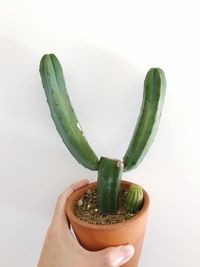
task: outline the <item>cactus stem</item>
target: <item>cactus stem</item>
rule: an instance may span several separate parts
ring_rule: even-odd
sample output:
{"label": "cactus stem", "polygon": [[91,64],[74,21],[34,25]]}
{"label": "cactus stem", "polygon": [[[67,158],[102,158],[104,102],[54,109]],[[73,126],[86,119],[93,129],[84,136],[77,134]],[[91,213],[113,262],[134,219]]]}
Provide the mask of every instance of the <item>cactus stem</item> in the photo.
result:
{"label": "cactus stem", "polygon": [[116,212],[118,207],[120,184],[121,177],[124,169],[124,165],[122,161],[114,159],[110,159],[105,157],[101,157],[98,167],[97,193],[98,199],[97,198],[98,207],[103,214],[111,214]]}

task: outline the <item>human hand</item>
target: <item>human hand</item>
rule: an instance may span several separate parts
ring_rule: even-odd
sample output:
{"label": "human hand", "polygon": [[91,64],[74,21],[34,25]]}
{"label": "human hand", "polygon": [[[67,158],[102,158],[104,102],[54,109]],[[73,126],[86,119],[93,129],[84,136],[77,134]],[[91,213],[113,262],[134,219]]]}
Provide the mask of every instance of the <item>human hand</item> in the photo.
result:
{"label": "human hand", "polygon": [[59,197],[56,206],[52,221],[48,229],[43,247],[39,261],[37,267],[79,267],[77,266],[86,267],[115,267],[120,266],[126,262],[132,257],[134,253],[134,249],[132,245],[128,245],[115,247],[111,247],[100,251],[94,252],[88,251],[81,246],[72,234],[70,230],[68,219],[66,215],[65,208],[66,201],[73,192],[83,186],[88,185],[88,180],[84,180],[73,184],[64,191]]}

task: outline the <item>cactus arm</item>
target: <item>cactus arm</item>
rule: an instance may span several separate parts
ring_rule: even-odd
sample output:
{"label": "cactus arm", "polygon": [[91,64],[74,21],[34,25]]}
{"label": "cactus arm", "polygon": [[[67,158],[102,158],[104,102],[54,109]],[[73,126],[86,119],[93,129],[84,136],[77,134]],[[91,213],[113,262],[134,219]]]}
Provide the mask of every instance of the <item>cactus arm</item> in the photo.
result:
{"label": "cactus arm", "polygon": [[135,130],[131,139],[129,146],[123,159],[124,161],[124,167],[125,171],[131,170],[132,168],[136,168],[140,162],[141,162],[148,151],[153,141],[157,131],[161,115],[164,99],[165,98],[166,82],[164,73],[161,69],[157,68],[153,68],[148,71],[145,79],[144,86],[144,90],[143,101],[140,113]]}
{"label": "cactus arm", "polygon": [[47,100],[50,110],[52,118],[59,133],[63,141],[68,148],[71,153],[76,159],[80,163],[85,167],[92,170],[96,170],[98,165],[99,160],[89,145],[86,139],[82,130],[70,101],[69,97],[67,93],[63,74],[61,66],[58,60],[55,55],[52,54],[48,55],[44,55],[41,60],[40,65],[40,73],[43,85]]}
{"label": "cactus arm", "polygon": [[106,214],[111,213],[109,214],[115,213],[118,207],[118,203],[120,186],[120,181],[123,171],[123,163],[122,161],[101,157],[98,168],[97,192],[97,201],[98,207],[103,214]]}
{"label": "cactus arm", "polygon": [[128,212],[135,213],[140,210],[143,204],[143,189],[138,185],[137,185],[133,184],[135,185],[131,185],[128,191],[125,201],[125,207]]}

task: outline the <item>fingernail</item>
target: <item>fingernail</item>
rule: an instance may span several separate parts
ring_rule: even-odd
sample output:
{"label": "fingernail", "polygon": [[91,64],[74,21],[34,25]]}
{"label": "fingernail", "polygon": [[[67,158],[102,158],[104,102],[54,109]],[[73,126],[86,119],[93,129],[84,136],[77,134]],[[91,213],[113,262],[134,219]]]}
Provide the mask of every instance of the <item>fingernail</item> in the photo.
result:
{"label": "fingernail", "polygon": [[116,257],[116,258],[113,262],[113,267],[117,267],[128,261],[133,255],[134,253],[134,247],[131,245],[125,245],[127,246],[122,246],[119,248],[118,257]]}

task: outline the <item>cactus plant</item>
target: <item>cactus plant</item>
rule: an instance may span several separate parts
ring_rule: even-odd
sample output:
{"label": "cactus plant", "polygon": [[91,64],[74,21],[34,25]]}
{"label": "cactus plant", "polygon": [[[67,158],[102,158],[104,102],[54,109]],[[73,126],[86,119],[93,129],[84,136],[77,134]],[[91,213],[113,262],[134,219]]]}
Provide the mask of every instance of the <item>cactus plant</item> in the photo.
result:
{"label": "cactus plant", "polygon": [[51,115],[53,119],[57,129],[63,141],[77,161],[83,165],[83,166],[92,170],[96,170],[98,163],[98,159],[97,157],[89,145],[85,137],[79,122],[72,106],[68,95],[66,90],[64,78],[61,66],[58,60],[55,55],[51,54],[49,55],[44,55],[41,60],[40,67],[40,71],[42,82],[50,109]]}
{"label": "cactus plant", "polygon": [[131,185],[127,193],[125,201],[125,207],[128,212],[134,213],[138,212],[141,208],[143,203],[143,189],[138,185],[134,185],[136,184],[132,185]]}
{"label": "cactus plant", "polygon": [[160,118],[165,95],[166,84],[164,72],[158,68],[153,68],[148,71],[144,83],[144,90],[143,101],[140,113],[135,130],[132,137],[128,148],[122,160],[108,158],[104,157],[98,158],[88,143],[79,123],[67,93],[62,68],[57,58],[53,53],[42,57],[40,64],[40,73],[47,100],[50,110],[52,118],[59,133],[63,141],[71,153],[80,164],[89,169],[98,171],[97,188],[97,198],[98,206],[102,213],[115,213],[118,206],[118,202],[120,186],[120,180],[123,173],[137,167],[144,157],[149,149],[153,141],[156,134]]}

